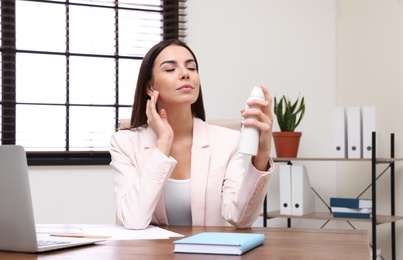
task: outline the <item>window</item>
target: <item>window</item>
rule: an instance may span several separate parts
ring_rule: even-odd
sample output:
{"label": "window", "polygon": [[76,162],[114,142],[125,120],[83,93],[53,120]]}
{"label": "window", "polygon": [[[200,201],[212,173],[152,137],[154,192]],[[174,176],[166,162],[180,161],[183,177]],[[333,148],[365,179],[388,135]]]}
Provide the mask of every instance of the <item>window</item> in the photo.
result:
{"label": "window", "polygon": [[150,47],[163,39],[172,38],[183,39],[185,30],[185,0],[158,1],[154,0],[128,0],[122,1],[102,0],[1,0],[1,69],[0,134],[1,144],[18,144],[25,147],[29,165],[97,164],[106,164],[110,163],[109,148],[110,135],[118,128],[119,119],[130,117],[138,70],[143,57]]}

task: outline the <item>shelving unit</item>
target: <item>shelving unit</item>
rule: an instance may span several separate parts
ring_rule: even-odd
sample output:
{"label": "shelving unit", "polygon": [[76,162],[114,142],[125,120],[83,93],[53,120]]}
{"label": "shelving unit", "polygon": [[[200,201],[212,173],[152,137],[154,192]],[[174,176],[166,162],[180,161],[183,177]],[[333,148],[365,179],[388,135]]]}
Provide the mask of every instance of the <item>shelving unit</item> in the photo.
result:
{"label": "shelving unit", "polygon": [[[373,217],[370,219],[334,218],[331,212],[317,212],[301,216],[289,215],[284,215],[280,214],[280,211],[267,212],[267,200],[265,199],[263,207],[263,226],[267,228],[267,220],[273,218],[287,218],[288,222],[286,226],[291,227],[291,219],[295,218],[304,219],[313,219],[331,221],[343,221],[366,222],[371,223],[372,237],[372,251],[373,259],[376,259],[377,239],[377,225],[381,224],[390,223],[391,225],[391,245],[392,259],[396,260],[396,237],[395,222],[403,219],[403,216],[395,216],[395,162],[399,161],[403,161],[403,158],[395,158],[395,138],[393,132],[390,136],[390,158],[377,158],[376,151],[376,133],[372,132],[372,158],[361,158],[357,159],[349,158],[273,158],[274,162],[280,162],[292,164],[292,161],[335,161],[339,162],[344,161],[352,162],[357,161],[371,163],[371,185],[372,207],[372,211]],[[390,169],[390,202],[391,210],[390,215],[377,215],[376,198],[377,191],[376,188],[377,172],[376,165],[379,164],[386,164],[385,170]]]}

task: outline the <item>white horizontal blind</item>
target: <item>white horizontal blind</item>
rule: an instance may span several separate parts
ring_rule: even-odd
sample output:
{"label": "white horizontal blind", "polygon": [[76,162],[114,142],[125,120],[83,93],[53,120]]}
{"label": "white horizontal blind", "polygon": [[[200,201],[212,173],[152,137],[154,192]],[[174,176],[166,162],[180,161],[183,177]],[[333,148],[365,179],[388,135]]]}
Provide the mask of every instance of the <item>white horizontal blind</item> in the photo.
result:
{"label": "white horizontal blind", "polygon": [[[11,83],[2,80],[1,119],[2,129],[0,137],[3,143],[16,143],[24,146],[27,151],[109,151],[109,140],[112,133],[116,130],[119,118],[130,118],[131,110],[139,67],[142,59],[150,47],[165,38],[183,38],[185,29],[184,24],[184,1],[131,0],[121,1],[106,0],[46,1],[35,1],[15,0],[15,49],[14,93],[10,97],[5,93],[14,88]],[[2,1],[2,31],[3,29],[6,3],[14,1]],[[7,57],[6,48],[2,45],[2,58]],[[7,66],[2,66],[2,78],[6,75]],[[16,108],[3,109],[5,105]]]}

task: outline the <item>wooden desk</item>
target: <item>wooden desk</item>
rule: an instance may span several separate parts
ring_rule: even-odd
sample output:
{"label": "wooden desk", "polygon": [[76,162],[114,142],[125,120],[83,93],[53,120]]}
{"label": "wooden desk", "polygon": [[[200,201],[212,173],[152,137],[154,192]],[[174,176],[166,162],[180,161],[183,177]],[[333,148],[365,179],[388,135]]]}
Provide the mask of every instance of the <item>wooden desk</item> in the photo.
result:
{"label": "wooden desk", "polygon": [[344,259],[366,260],[370,259],[369,241],[367,231],[359,230],[335,230],[313,229],[275,228],[257,228],[242,230],[236,230],[230,227],[170,227],[166,229],[188,236],[205,231],[234,232],[259,233],[264,233],[266,238],[263,245],[248,252],[241,256],[217,255],[180,254],[172,252],[174,246],[172,242],[181,238],[176,238],[157,240],[106,241],[95,245],[80,247],[37,254],[28,254],[8,252],[0,252],[0,259],[14,260],[15,259],[47,259],[56,260],[61,259],[66,260],[73,259],[88,260],[142,259],[149,260],[162,259],[166,260],[175,259],[181,260],[204,259],[252,259],[256,260],[261,259]]}

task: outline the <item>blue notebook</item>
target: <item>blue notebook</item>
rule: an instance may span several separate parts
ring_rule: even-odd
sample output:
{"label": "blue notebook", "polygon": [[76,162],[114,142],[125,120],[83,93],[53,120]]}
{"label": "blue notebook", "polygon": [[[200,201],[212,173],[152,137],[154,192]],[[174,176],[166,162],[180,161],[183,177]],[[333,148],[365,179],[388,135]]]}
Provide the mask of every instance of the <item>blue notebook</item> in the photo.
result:
{"label": "blue notebook", "polygon": [[263,244],[265,239],[264,234],[252,233],[242,233],[220,232],[203,232],[189,237],[174,241],[175,247],[173,252],[178,253],[187,253],[210,254],[218,254],[241,255],[250,250],[258,246]]}
{"label": "blue notebook", "polygon": [[334,212],[333,215],[333,217],[338,218],[336,217],[345,218],[359,218],[368,219],[372,218],[372,213],[358,213],[340,212]]}

